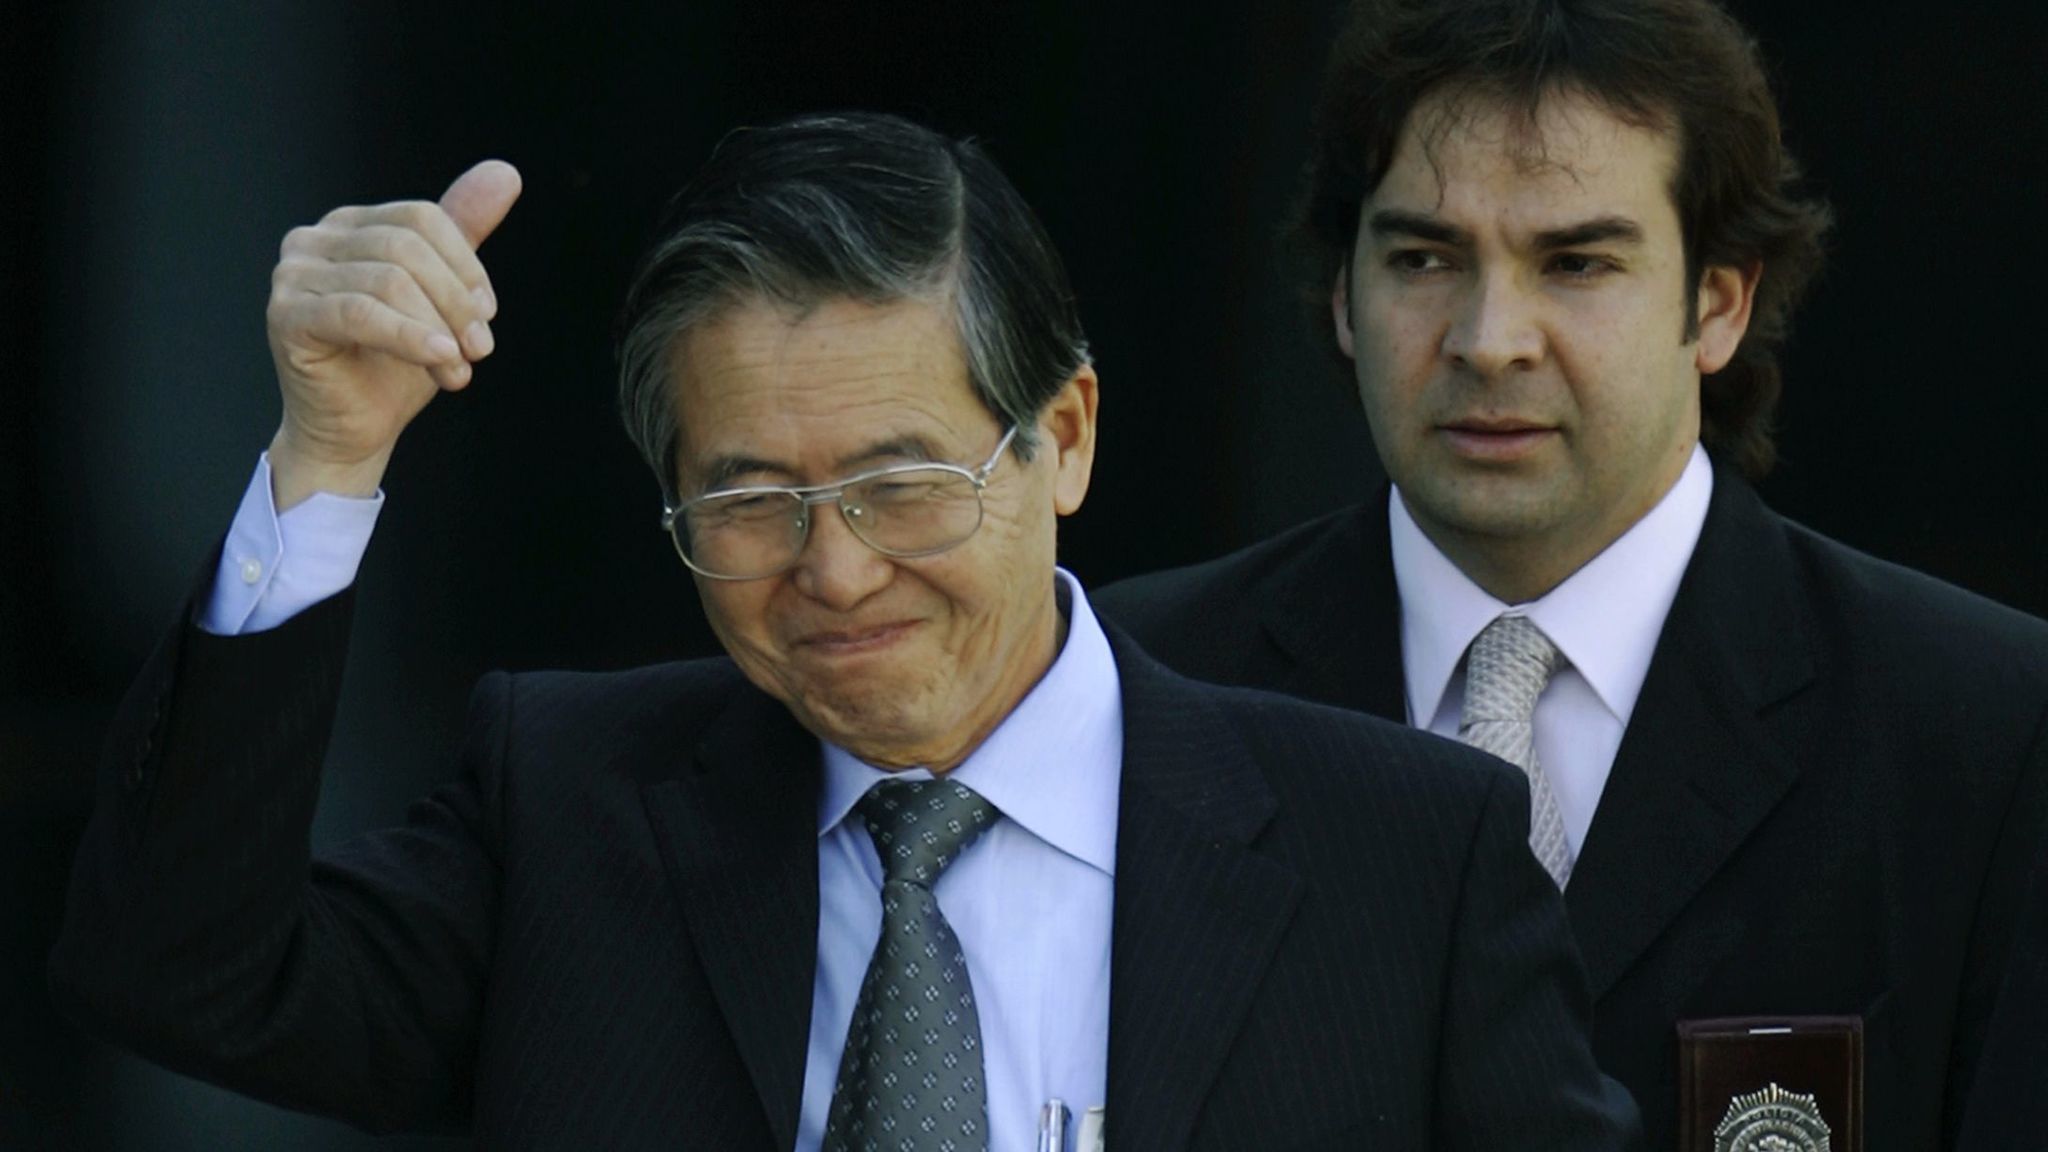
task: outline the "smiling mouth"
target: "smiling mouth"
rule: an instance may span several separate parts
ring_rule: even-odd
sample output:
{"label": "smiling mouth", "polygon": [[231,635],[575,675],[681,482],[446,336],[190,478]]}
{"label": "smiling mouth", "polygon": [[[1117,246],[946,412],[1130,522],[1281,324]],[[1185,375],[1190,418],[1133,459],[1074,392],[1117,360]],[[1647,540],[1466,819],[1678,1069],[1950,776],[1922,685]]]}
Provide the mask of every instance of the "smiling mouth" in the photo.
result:
{"label": "smiling mouth", "polygon": [[828,657],[854,656],[883,650],[906,638],[916,626],[916,621],[898,621],[871,627],[825,630],[810,633],[797,640],[797,647],[807,652]]}

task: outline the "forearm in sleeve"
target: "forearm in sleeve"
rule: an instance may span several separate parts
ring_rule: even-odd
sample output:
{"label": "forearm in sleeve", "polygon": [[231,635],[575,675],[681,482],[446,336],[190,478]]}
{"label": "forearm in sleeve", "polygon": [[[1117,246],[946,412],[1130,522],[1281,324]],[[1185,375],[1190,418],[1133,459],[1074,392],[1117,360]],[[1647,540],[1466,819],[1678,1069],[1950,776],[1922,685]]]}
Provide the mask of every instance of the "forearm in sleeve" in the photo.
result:
{"label": "forearm in sleeve", "polygon": [[[51,988],[61,1007],[86,1025],[169,1067],[287,1106],[334,1115],[373,1129],[436,1126],[465,1114],[498,886],[493,807],[484,796],[494,767],[479,761],[502,741],[475,733],[459,780],[415,807],[404,827],[363,837],[316,862],[309,853],[310,831],[346,653],[352,596],[326,596],[273,630],[223,637],[183,625],[166,638],[120,708],[99,771],[95,812],[79,851],[62,934],[51,958]],[[476,714],[484,730],[505,713],[483,693]]]}

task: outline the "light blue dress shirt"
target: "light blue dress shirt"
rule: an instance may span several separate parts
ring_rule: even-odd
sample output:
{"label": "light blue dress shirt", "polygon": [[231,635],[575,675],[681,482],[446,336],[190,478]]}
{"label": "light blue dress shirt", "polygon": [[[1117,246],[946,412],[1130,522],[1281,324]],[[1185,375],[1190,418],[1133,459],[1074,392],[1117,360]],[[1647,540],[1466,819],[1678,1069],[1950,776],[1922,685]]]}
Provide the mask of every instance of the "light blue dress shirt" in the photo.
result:
{"label": "light blue dress shirt", "polygon": [[[951,775],[990,801],[1004,816],[941,875],[934,892],[966,955],[983,1035],[992,1152],[1034,1152],[1040,1107],[1050,1098],[1065,1101],[1073,1115],[1067,1142],[1072,1150],[1083,1110],[1105,1101],[1113,881],[1123,735],[1120,684],[1108,642],[1076,578],[1061,569],[1056,575],[1069,633],[1053,665],[1021,703]],[[819,1149],[853,1008],[880,930],[881,866],[854,804],[885,773],[822,743],[823,785],[818,801],[820,912],[817,964],[797,1151]],[[226,635],[272,628],[352,583],[383,500],[318,495],[280,515],[274,510],[267,456],[261,460],[229,533],[201,628]],[[924,769],[909,769],[903,778],[930,778]]]}

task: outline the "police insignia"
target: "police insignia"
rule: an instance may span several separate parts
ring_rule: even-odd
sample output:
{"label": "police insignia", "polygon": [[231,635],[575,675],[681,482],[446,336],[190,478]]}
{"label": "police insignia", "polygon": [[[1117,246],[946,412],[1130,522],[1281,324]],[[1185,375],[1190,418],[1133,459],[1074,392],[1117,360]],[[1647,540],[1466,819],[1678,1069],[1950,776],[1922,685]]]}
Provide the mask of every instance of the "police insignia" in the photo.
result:
{"label": "police insignia", "polygon": [[1773,1082],[1764,1090],[1732,1099],[1727,1114],[1715,1130],[1715,1152],[1829,1152],[1831,1130],[1822,1118],[1814,1096],[1789,1092]]}

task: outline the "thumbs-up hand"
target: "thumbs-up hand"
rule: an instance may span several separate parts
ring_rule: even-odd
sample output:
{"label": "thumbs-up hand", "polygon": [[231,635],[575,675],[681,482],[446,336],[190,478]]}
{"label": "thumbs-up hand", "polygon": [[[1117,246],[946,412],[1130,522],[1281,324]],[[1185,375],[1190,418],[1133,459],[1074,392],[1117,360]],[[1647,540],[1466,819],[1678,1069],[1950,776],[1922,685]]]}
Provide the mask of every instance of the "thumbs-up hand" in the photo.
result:
{"label": "thumbs-up hand", "polygon": [[400,433],[439,390],[460,390],[472,380],[472,364],[491,353],[497,302],[475,248],[498,227],[521,191],[518,171],[502,161],[486,160],[459,176],[436,203],[413,201],[338,208],[315,225],[292,229],[282,244],[267,312],[268,334],[283,400],[283,420],[270,448],[274,500],[280,512],[317,491],[366,496],[375,491]]}

